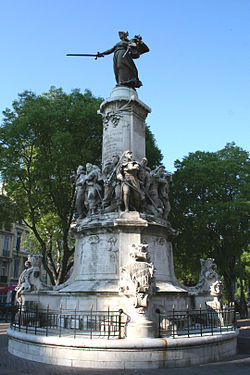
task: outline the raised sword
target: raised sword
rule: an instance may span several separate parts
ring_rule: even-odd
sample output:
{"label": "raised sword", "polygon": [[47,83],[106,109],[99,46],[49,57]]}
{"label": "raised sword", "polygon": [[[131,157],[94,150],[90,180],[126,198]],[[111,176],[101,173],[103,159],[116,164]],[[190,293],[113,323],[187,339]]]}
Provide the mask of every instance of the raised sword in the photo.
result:
{"label": "raised sword", "polygon": [[96,59],[99,57],[105,57],[101,54],[97,53],[98,54],[68,54],[65,56],[76,56],[80,57],[78,56],[87,57],[94,57]]}

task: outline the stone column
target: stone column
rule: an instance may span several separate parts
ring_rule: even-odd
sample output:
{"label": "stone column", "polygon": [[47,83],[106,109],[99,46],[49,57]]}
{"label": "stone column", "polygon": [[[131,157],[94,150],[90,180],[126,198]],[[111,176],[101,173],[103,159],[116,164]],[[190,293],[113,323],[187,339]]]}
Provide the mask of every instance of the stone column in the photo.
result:
{"label": "stone column", "polygon": [[118,155],[120,158],[124,151],[132,151],[134,160],[140,161],[145,155],[145,120],[147,116],[151,111],[149,107],[139,100],[136,91],[127,87],[117,87],[112,90],[110,97],[101,104],[99,113],[103,116],[103,139],[102,158],[103,166],[112,160],[112,155]]}

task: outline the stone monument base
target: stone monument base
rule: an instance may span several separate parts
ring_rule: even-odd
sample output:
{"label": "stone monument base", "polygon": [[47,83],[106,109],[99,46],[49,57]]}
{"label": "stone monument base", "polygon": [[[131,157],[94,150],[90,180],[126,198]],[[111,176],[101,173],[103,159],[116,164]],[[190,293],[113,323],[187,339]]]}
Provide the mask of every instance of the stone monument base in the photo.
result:
{"label": "stone monument base", "polygon": [[9,342],[9,352],[14,355],[23,358],[35,361],[49,364],[73,367],[87,368],[134,369],[150,369],[159,368],[180,367],[205,364],[206,363],[222,360],[236,354],[236,348],[238,331],[232,331],[223,333],[218,335],[187,338],[139,338],[119,340],[113,339],[109,340],[101,339],[85,339],[69,337],[37,336],[16,331],[8,328]]}

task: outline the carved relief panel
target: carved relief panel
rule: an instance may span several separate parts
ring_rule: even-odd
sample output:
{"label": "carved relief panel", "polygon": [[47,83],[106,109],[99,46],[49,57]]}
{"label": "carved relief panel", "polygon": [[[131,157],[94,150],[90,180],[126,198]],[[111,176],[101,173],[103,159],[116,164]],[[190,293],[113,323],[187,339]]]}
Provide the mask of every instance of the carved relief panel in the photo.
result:
{"label": "carved relief panel", "polygon": [[80,264],[80,269],[81,279],[97,278],[98,279],[112,278],[116,278],[118,273],[118,264],[119,260],[118,254],[119,250],[118,245],[118,237],[114,234],[103,233],[103,234],[92,235],[84,237],[81,244],[79,260]]}

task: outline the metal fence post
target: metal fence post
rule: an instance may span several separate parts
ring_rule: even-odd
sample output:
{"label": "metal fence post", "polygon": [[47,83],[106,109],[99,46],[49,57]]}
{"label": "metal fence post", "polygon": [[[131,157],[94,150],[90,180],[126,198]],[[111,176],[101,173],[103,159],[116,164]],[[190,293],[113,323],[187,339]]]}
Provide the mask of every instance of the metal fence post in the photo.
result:
{"label": "metal fence post", "polygon": [[38,306],[36,303],[35,310],[35,336],[37,332],[38,318]]}
{"label": "metal fence post", "polygon": [[24,318],[26,321],[26,328],[25,326],[26,330],[26,334],[28,331],[28,324],[29,318],[28,320],[29,316],[29,311],[25,310],[27,311],[24,311]]}
{"label": "metal fence post", "polygon": [[175,307],[173,304],[172,311],[172,317],[173,321],[172,326],[172,335],[174,339],[175,336],[175,322],[174,324],[175,320]]}
{"label": "metal fence post", "polygon": [[200,306],[200,333],[202,337],[203,332],[202,331],[202,318],[201,307],[201,303]]}
{"label": "metal fence post", "polygon": [[108,305],[108,340],[110,337],[110,309]]}
{"label": "metal fence post", "polygon": [[49,318],[49,303],[47,307],[46,318],[46,336],[48,336],[48,332]]}
{"label": "metal fence post", "polygon": [[77,308],[75,304],[74,318],[74,339],[76,336],[76,308]]}
{"label": "metal fence post", "polygon": [[21,323],[22,313],[22,301],[19,307],[19,313],[18,326],[20,332],[21,327]]}
{"label": "metal fence post", "polygon": [[[210,315],[211,325],[210,325],[212,336],[213,334],[213,326],[214,314],[212,309],[211,308]],[[219,316],[217,313],[217,320]],[[208,313],[209,315],[209,312]]]}
{"label": "metal fence post", "polygon": [[60,304],[60,308],[59,323],[59,337],[61,337],[62,322],[62,304]]}
{"label": "metal fence post", "polygon": [[187,313],[188,327],[188,337],[190,337],[190,318],[189,309],[189,305],[187,305]]}
{"label": "metal fence post", "polygon": [[220,327],[220,333],[222,333],[222,325],[223,313],[223,309],[224,308],[220,309],[220,316],[219,323],[220,321],[219,325],[220,323],[219,329]]}
{"label": "metal fence post", "polygon": [[158,319],[157,324],[158,328],[157,326],[158,330],[158,334],[157,337],[159,337],[160,339],[161,335],[161,317],[160,310],[157,309],[156,313],[158,314]]}
{"label": "metal fence post", "polygon": [[90,327],[91,328],[90,337],[92,340],[92,332],[93,334],[92,330],[93,332],[92,321],[92,314],[93,306],[91,306],[91,313],[90,311],[91,314]]}
{"label": "metal fence post", "polygon": [[119,332],[119,339],[123,338],[122,337],[122,315],[123,311],[121,308],[119,311],[118,324],[120,325],[118,326]]}
{"label": "metal fence post", "polygon": [[233,305],[233,326],[236,330],[237,326],[237,321],[236,312],[235,305]]}

